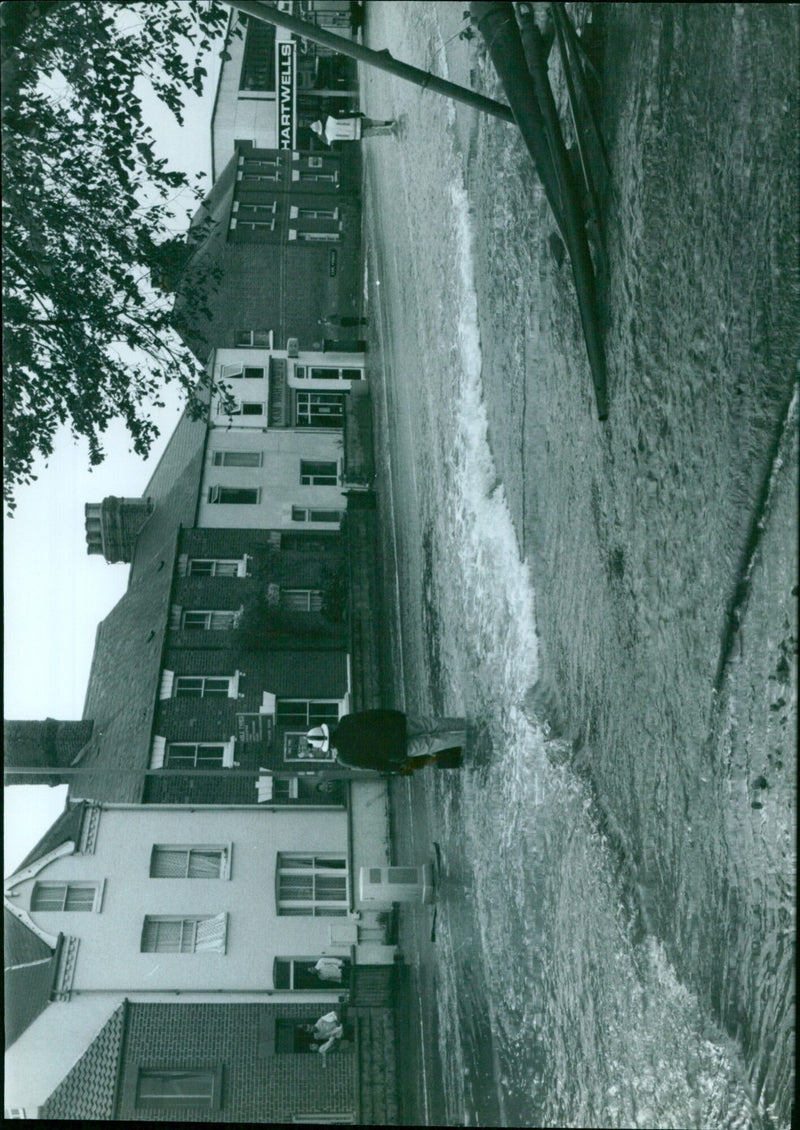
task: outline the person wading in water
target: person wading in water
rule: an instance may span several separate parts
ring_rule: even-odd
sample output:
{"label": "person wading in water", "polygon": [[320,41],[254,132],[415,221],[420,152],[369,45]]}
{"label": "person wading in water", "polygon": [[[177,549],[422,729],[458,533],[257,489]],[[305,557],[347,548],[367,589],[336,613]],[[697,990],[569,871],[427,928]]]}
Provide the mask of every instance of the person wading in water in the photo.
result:
{"label": "person wading in water", "polygon": [[333,730],[324,724],[309,731],[306,736],[309,745],[324,752],[332,752],[340,763],[349,767],[408,775],[419,768],[435,763],[444,768],[454,768],[460,765],[467,739],[467,721],[462,718],[439,718],[408,716],[400,711],[378,709],[344,715]]}

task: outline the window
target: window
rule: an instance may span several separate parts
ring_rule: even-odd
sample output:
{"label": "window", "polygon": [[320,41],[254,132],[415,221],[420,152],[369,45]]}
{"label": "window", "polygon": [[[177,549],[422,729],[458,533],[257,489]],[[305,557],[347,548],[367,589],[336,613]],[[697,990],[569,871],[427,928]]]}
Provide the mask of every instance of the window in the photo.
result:
{"label": "window", "polygon": [[289,240],[295,239],[302,242],[336,242],[340,241],[340,234],[337,232],[327,232],[319,231],[315,232],[309,231],[300,231],[293,229],[289,229]]}
{"label": "window", "polygon": [[304,170],[292,170],[292,180],[310,183],[316,183],[320,182],[331,183],[336,183],[338,180],[338,171],[324,172],[312,172]]}
{"label": "window", "polygon": [[229,878],[229,847],[202,846],[154,845],[151,856],[150,877],[157,878],[193,878],[212,879]]}
{"label": "window", "polygon": [[338,482],[337,467],[336,462],[318,462],[301,460],[300,471],[300,481],[302,485],[321,485],[336,486]]}
{"label": "window", "polygon": [[321,367],[295,366],[294,375],[296,379],[347,380],[358,380],[362,378],[362,369],[347,367]]}
{"label": "window", "polygon": [[94,912],[98,891],[98,883],[49,882],[49,883],[35,883],[31,901],[31,911],[79,912]]}
{"label": "window", "polygon": [[246,575],[247,556],[242,559],[204,559],[192,558],[188,563],[188,572],[190,576],[223,577],[241,577]]}
{"label": "window", "polygon": [[247,416],[264,416],[264,402],[254,402],[238,401],[232,404],[229,410],[222,400],[220,400],[218,410],[221,415],[234,416],[238,415]]}
{"label": "window", "polygon": [[338,723],[339,713],[339,701],[331,701],[279,698],[276,704],[276,725],[308,729],[327,723],[330,727]]}
{"label": "window", "polygon": [[273,982],[275,990],[301,990],[340,989],[350,984],[350,961],[346,959],[339,959],[329,963],[330,967],[335,970],[337,963],[340,969],[340,975],[337,981],[334,975],[321,976],[314,969],[319,960],[319,956],[307,958],[275,958],[273,970]]}
{"label": "window", "polygon": [[208,497],[208,502],[216,504],[258,504],[260,500],[260,488],[241,488],[216,486],[209,488]]}
{"label": "window", "polygon": [[247,204],[236,201],[233,205],[233,210],[236,216],[240,220],[268,220],[276,215],[277,211],[277,199],[270,202],[261,202],[257,204]]}
{"label": "window", "polygon": [[243,169],[246,175],[251,175],[252,170],[266,170],[280,168],[282,162],[280,156],[270,157],[255,157],[248,155],[240,154],[238,162]]}
{"label": "window", "polygon": [[293,217],[309,219],[324,219],[337,220],[339,215],[338,208],[330,209],[325,209],[301,207],[296,208],[292,205],[292,212],[289,214]]}
{"label": "window", "polygon": [[183,612],[181,626],[185,630],[229,630],[237,627],[239,613],[235,610],[198,611],[192,610]]}
{"label": "window", "polygon": [[313,522],[334,524],[340,522],[343,514],[342,510],[316,509],[292,506],[291,519],[296,522]]}
{"label": "window", "polygon": [[285,609],[302,612],[319,612],[322,607],[322,595],[321,590],[303,589],[281,589],[281,604]]}
{"label": "window", "polygon": [[231,230],[252,231],[275,231],[275,220],[274,216],[270,219],[243,219],[236,217],[232,218],[230,225]]}
{"label": "window", "polygon": [[233,740],[227,743],[183,742],[169,742],[166,747],[164,765],[170,768],[199,768],[214,769],[231,767],[233,760]]}
{"label": "window", "polygon": [[[270,778],[271,795],[262,799],[282,804],[289,804],[306,801],[327,805],[343,805],[345,801],[341,780],[320,780],[316,774],[304,774],[288,778]],[[258,803],[262,802],[261,795]]]}
{"label": "window", "polygon": [[311,169],[319,169],[323,168],[323,157],[319,156],[309,156],[307,160],[308,168]]}
{"label": "window", "polygon": [[[245,186],[254,182],[257,184],[264,183],[270,183],[275,184],[280,182],[282,178],[280,169],[276,167],[271,171],[252,171],[249,167],[243,172],[239,172],[237,178]],[[255,164],[266,166],[266,162],[248,163]]]}
{"label": "window", "polygon": [[179,917],[155,916],[145,916],[141,940],[141,952],[156,953],[224,953],[226,946],[227,914],[223,912],[215,916],[207,915]]}
{"label": "window", "polygon": [[298,392],[296,404],[296,424],[300,427],[343,427],[344,396],[340,393],[326,392]]}
{"label": "window", "polygon": [[275,91],[275,26],[255,19],[249,19],[247,23],[244,52],[239,84],[239,89],[245,91]]}
{"label": "window", "polygon": [[261,330],[244,329],[236,331],[235,338],[235,346],[240,347],[271,348],[271,331]]}
{"label": "window", "polygon": [[222,1068],[159,1069],[139,1068],[137,1072],[134,1105],[139,1108],[165,1109],[193,1107],[216,1110],[220,1105]]}
{"label": "window", "polygon": [[218,696],[223,697],[231,697],[232,684],[236,677],[202,676],[178,676],[174,681],[174,697],[188,697],[201,698]]}
{"label": "window", "polygon": [[262,466],[263,460],[263,453],[256,451],[217,451],[213,453],[212,462],[214,466],[237,467],[247,467],[256,468]]}
{"label": "window", "polygon": [[[276,1054],[296,1054],[315,1053],[320,1041],[315,1041],[312,1033],[308,1030],[318,1017],[310,1016],[304,1020],[296,1018],[274,1018],[274,1050]],[[341,1041],[337,1041],[337,1047],[341,1050],[352,1047],[354,1036],[355,1026],[353,1022],[343,1024],[344,1032]],[[338,1123],[339,1115],[329,1117]]]}
{"label": "window", "polygon": [[348,908],[347,864],[344,856],[279,853],[277,869],[277,902],[279,915],[296,916],[345,916]]}

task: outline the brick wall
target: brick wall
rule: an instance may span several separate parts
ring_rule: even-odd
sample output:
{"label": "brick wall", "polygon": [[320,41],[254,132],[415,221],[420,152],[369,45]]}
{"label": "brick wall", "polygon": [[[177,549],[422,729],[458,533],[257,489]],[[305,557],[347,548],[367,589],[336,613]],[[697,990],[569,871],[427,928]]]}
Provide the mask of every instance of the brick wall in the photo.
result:
{"label": "brick wall", "polygon": [[[286,543],[292,547],[275,551],[270,545],[270,531],[195,529],[182,534],[180,553],[190,558],[241,558],[244,553],[250,557],[247,578],[193,576],[177,577],[173,587],[173,603],[186,610],[227,610],[250,609],[258,596],[266,594],[269,584],[285,587],[321,589],[324,600],[343,575],[343,544],[339,534],[308,538],[309,549],[303,549],[302,535]],[[171,646],[210,649],[237,647],[248,650],[265,647],[275,650],[344,649],[346,642],[342,617],[337,620],[331,613],[292,613],[284,610],[272,624],[260,627],[261,619],[257,618],[254,632],[250,613],[244,617],[242,630],[247,633],[234,641],[231,632],[172,632],[170,639]]]}
{"label": "brick wall", "polygon": [[[158,703],[154,732],[170,741],[199,742],[224,742],[237,733],[237,713],[258,714],[264,690],[283,698],[342,699],[347,689],[346,654],[342,651],[322,651],[248,652],[234,648],[207,649],[169,646],[165,654],[165,668],[180,674],[232,675],[238,670],[245,673],[240,679],[240,692],[245,697],[171,698]],[[227,775],[211,777],[148,778],[145,795],[146,803],[214,803],[255,804],[255,779]],[[276,729],[272,745],[267,740],[271,733],[264,725],[265,742],[236,742],[235,759],[238,768],[287,770],[282,757],[282,729]],[[338,793],[306,798],[306,803],[341,803],[343,797]],[[225,633],[174,632],[176,638],[229,634]]]}
{"label": "brick wall", "polygon": [[[154,1121],[291,1122],[292,1114],[327,1113],[350,1115],[358,1112],[359,1054],[355,1048],[329,1054],[326,1062],[312,1053],[276,1053],[264,1036],[276,1017],[315,1021],[324,1009],[322,1005],[184,1004],[131,1004],[123,1058],[117,1118]],[[220,1109],[181,1108],[165,1110],[137,1108],[135,1096],[137,1068],[216,1068],[222,1066],[222,1088]]]}
{"label": "brick wall", "polygon": [[[361,207],[358,195],[358,161],[349,156],[327,153],[322,158],[324,164],[340,169],[339,185],[303,183],[301,192],[291,178],[292,167],[307,167],[310,154],[300,153],[298,162],[293,162],[291,153],[251,149],[244,156],[280,156],[285,163],[282,182],[249,192],[242,199],[242,204],[276,200],[281,202],[275,233],[246,232],[237,228],[227,236],[228,213],[222,215],[222,229],[208,241],[204,263],[213,262],[220,271],[218,283],[209,290],[206,302],[209,318],[195,310],[187,314],[190,324],[183,330],[199,357],[205,359],[211,347],[235,347],[237,330],[273,330],[275,348],[285,348],[288,337],[298,337],[301,349],[311,349],[323,336],[320,320],[330,313],[355,313],[360,306],[362,284],[361,235]],[[296,198],[313,200],[318,208],[338,207],[342,226],[337,241],[313,243],[287,239],[288,227],[281,218]]]}

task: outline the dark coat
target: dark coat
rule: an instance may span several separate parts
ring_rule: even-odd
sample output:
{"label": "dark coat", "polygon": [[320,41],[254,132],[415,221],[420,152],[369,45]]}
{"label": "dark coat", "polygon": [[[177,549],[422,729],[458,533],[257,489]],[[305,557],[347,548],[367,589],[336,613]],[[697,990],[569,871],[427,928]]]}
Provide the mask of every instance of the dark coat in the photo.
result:
{"label": "dark coat", "polygon": [[402,712],[394,710],[369,710],[343,716],[330,736],[330,744],[336,749],[339,761],[348,767],[369,769],[387,772],[397,771],[405,760],[407,753],[407,734],[406,717]]}

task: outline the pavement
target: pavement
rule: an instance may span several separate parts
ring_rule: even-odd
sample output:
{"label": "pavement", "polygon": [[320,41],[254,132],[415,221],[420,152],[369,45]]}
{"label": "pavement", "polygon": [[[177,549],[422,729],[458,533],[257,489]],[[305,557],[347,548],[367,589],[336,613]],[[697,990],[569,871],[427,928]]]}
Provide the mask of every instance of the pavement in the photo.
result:
{"label": "pavement", "polygon": [[[399,907],[398,944],[403,960],[398,966],[398,988],[395,1007],[400,1119],[402,1125],[444,1125],[446,1113],[438,1046],[434,939],[435,903],[429,906],[410,904]],[[389,782],[392,858],[406,865],[416,865],[433,860],[434,850],[425,818],[425,806],[419,794],[422,789],[421,779],[397,778]]]}

